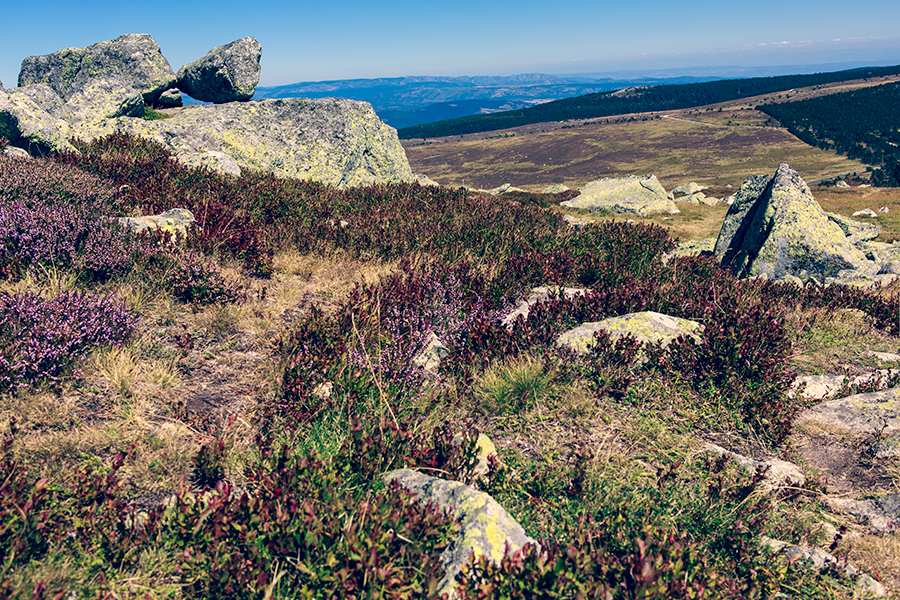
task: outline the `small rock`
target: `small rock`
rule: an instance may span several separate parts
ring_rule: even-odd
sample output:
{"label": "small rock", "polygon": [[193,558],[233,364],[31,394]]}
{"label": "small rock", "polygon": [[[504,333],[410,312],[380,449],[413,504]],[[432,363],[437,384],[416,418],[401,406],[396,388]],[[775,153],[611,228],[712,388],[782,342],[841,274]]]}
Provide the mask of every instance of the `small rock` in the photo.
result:
{"label": "small rock", "polygon": [[656,214],[676,214],[681,213],[673,201],[667,198],[667,193],[654,175],[640,177],[632,176],[621,178],[606,178],[593,181],[581,188],[581,194],[571,200],[562,202],[559,206],[596,211],[606,210],[616,213],[633,213],[645,216]]}
{"label": "small rock", "polygon": [[[890,211],[889,207],[885,206],[880,208],[879,207],[879,212],[884,213],[889,213]],[[860,187],[862,187],[861,185]]]}
{"label": "small rock", "polygon": [[127,229],[135,233],[155,229],[169,233],[174,237],[178,234],[186,235],[188,230],[195,225],[196,219],[191,211],[181,208],[167,210],[163,214],[140,217],[121,217],[117,220]]}
{"label": "small rock", "polygon": [[767,468],[761,486],[764,490],[772,491],[786,487],[803,487],[806,482],[805,476],[798,466],[790,462],[775,458],[768,458],[764,460],[758,460],[743,456],[711,443],[704,443],[704,450],[718,454],[728,455],[739,465],[751,472],[755,472],[760,467]]}
{"label": "small rock", "polygon": [[532,289],[527,299],[518,302],[514,311],[502,318],[501,323],[508,328],[511,329],[517,318],[520,316],[527,321],[531,306],[539,302],[547,301],[552,297],[563,297],[567,299],[573,298],[579,295],[587,294],[590,290],[583,288],[545,287],[538,287]]}
{"label": "small rock", "polygon": [[842,180],[841,180],[836,183],[836,187],[841,188],[849,188],[850,186],[846,181]]}
{"label": "small rock", "polygon": [[420,367],[427,372],[436,373],[442,359],[449,355],[449,350],[438,337],[434,332],[429,332],[425,349],[413,358],[413,363]]}
{"label": "small rock", "polygon": [[869,208],[856,211],[851,215],[854,217],[870,217],[870,218],[878,216],[876,212]]}
{"label": "small rock", "polygon": [[537,541],[527,535],[522,527],[489,495],[459,482],[444,480],[407,469],[400,469],[388,473],[383,477],[387,483],[395,481],[403,488],[414,494],[419,503],[432,502],[455,518],[460,524],[460,533],[456,543],[450,545],[441,557],[445,567],[445,577],[439,582],[436,594],[447,593],[451,599],[455,597],[455,580],[463,565],[468,563],[470,554],[474,553],[476,558],[484,556],[497,565],[506,553],[507,545],[511,553],[520,550],[530,543],[540,547]]}
{"label": "small rock", "polygon": [[864,393],[827,401],[800,413],[794,423],[799,426],[818,428],[832,433],[839,432],[858,435],[889,434],[900,432],[900,389],[893,388],[883,391]]}
{"label": "small rock", "polygon": [[700,335],[704,329],[703,325],[697,322],[650,311],[644,311],[607,319],[597,322],[585,323],[580,326],[562,333],[557,339],[556,344],[569,349],[580,355],[586,354],[594,345],[594,334],[604,330],[613,340],[629,334],[642,343],[661,343],[664,347],[682,335],[688,335],[698,343],[701,339]]}
{"label": "small rock", "polygon": [[900,355],[894,353],[884,352],[871,351],[867,351],[863,354],[874,357],[881,361],[886,362],[900,362]]}
{"label": "small rock", "polygon": [[17,158],[26,159],[31,158],[31,155],[25,150],[17,147],[11,146],[7,146],[4,150],[5,155]]}
{"label": "small rock", "polygon": [[562,184],[554,184],[544,188],[541,193],[548,194],[556,194],[571,190],[569,187]]}
{"label": "small rock", "polygon": [[162,108],[174,108],[183,106],[183,100],[181,95],[176,89],[171,89],[162,93],[156,102],[157,105]]}

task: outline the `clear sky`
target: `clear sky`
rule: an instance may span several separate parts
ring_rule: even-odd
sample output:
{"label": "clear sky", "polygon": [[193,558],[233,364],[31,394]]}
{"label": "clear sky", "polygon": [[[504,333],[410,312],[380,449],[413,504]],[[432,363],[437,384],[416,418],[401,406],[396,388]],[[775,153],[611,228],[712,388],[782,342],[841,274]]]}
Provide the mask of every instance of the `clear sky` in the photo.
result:
{"label": "clear sky", "polygon": [[211,48],[251,34],[263,45],[261,85],[270,86],[305,81],[421,75],[507,75],[538,72],[556,74],[710,66],[757,66],[802,65],[852,61],[870,64],[900,64],[900,3],[896,0],[756,0],[748,3],[725,0],[539,0],[385,0],[329,0],[193,2],[189,0],[122,1],[16,0],[4,5],[0,41],[0,82],[14,87],[23,57],[115,38],[124,33],[151,33],[175,71],[183,64],[199,58]]}

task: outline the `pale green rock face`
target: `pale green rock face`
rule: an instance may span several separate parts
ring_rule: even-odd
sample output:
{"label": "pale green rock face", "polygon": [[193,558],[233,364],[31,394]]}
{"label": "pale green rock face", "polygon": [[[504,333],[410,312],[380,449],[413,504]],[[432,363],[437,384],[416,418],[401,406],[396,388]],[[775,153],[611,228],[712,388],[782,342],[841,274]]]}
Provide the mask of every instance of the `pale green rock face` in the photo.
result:
{"label": "pale green rock face", "polygon": [[615,317],[598,322],[586,323],[576,328],[566,331],[557,338],[557,345],[571,350],[580,355],[586,354],[595,345],[594,334],[604,330],[613,340],[628,334],[643,343],[660,343],[664,346],[683,335],[688,335],[698,343],[701,339],[700,335],[704,329],[703,325],[695,321],[674,317],[651,311],[647,311]]}
{"label": "pale green rock face", "polygon": [[579,196],[571,200],[560,203],[561,206],[588,210],[592,212],[606,210],[617,213],[631,213],[643,216],[658,214],[676,214],[680,212],[672,200],[668,198],[665,190],[654,175],[641,177],[609,178],[596,180],[587,184],[582,190]]}
{"label": "pale green rock face", "polygon": [[400,469],[386,474],[384,478],[386,482],[396,481],[405,489],[414,494],[419,503],[432,502],[451,515],[460,523],[459,539],[444,552],[442,557],[446,574],[439,584],[438,594],[446,593],[455,598],[455,577],[468,561],[471,552],[476,558],[484,556],[496,564],[503,558],[508,543],[510,552],[521,550],[527,544],[539,545],[491,496],[462,483],[433,477],[408,469]]}
{"label": "pale green rock face", "polygon": [[762,276],[771,279],[780,279],[789,275],[823,279],[836,276],[844,269],[862,269],[877,270],[867,259],[864,253],[852,244],[878,234],[867,224],[857,223],[842,217],[831,216],[823,211],[800,176],[786,164],[782,163],[775,175],[766,177],[752,176],[745,181],[727,215],[716,244],[715,252],[724,266],[731,268],[739,277]]}
{"label": "pale green rock face", "polygon": [[119,223],[128,230],[136,233],[147,230],[157,230],[167,233],[174,239],[186,235],[189,229],[195,225],[196,219],[191,211],[183,208],[169,209],[162,214],[139,217],[124,217],[118,218]]}
{"label": "pale green rock face", "polygon": [[148,138],[167,146],[181,162],[193,166],[205,165],[221,172],[235,174],[235,168],[268,171],[279,176],[313,180],[341,187],[352,187],[377,183],[416,181],[394,129],[383,123],[368,103],[334,98],[319,99],[271,99],[251,102],[184,107],[173,112],[171,118],[154,121],[125,117],[98,122],[76,124],[76,135],[82,139],[89,140],[116,132],[124,132]]}

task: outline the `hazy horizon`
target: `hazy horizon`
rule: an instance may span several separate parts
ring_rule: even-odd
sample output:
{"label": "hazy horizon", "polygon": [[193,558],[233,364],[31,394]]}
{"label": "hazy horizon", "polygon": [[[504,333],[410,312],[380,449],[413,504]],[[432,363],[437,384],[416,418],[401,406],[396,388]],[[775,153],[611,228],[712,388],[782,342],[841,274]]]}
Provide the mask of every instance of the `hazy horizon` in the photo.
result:
{"label": "hazy horizon", "polygon": [[251,34],[263,45],[261,86],[268,87],[304,82],[420,76],[504,76],[528,73],[564,75],[681,69],[750,68],[854,63],[864,67],[900,63],[900,2],[881,0],[861,0],[852,6],[833,0],[782,2],[759,0],[752,8],[703,0],[674,3],[645,0],[604,7],[587,0],[563,0],[554,4],[523,0],[514,5],[459,0],[453,3],[414,4],[408,1],[377,4],[356,0],[300,5],[262,0],[251,5],[237,2],[189,3],[161,0],[152,6],[129,3],[93,3],[88,5],[52,0],[42,3],[13,3],[3,11],[7,26],[0,44],[0,82],[14,88],[22,58],[46,54],[68,47],[82,47],[130,33],[150,33],[175,71],[217,46]]}

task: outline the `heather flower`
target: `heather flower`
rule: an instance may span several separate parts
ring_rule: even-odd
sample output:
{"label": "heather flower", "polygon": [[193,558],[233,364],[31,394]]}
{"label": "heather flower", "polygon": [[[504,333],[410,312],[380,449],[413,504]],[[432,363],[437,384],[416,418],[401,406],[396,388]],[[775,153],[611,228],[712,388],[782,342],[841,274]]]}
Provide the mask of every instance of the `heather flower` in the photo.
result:
{"label": "heather flower", "polygon": [[40,389],[46,385],[55,386],[67,372],[93,348],[103,345],[119,345],[130,336],[138,319],[130,315],[124,305],[113,298],[70,291],[48,300],[32,294],[0,294],[0,391],[15,391],[21,388]]}

